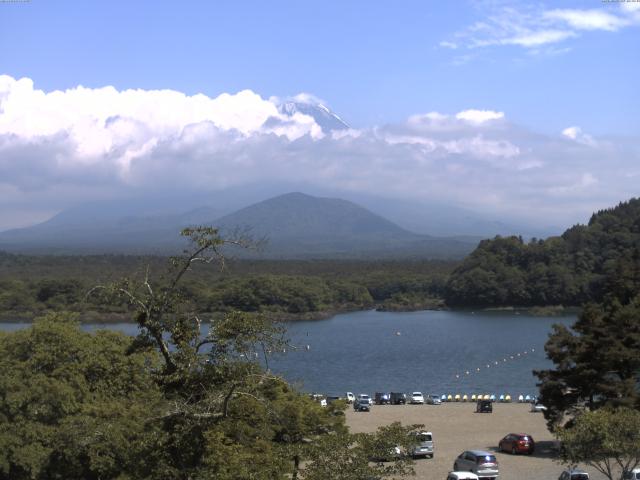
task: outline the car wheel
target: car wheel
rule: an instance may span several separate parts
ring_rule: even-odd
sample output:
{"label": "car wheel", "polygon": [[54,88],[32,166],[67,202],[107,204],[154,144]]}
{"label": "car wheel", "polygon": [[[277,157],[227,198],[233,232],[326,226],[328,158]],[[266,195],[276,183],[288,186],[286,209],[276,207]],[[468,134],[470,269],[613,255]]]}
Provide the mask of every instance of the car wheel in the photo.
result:
{"label": "car wheel", "polygon": [[516,448],[514,447],[512,447],[511,453],[513,454],[511,455],[516,455],[517,453]]}

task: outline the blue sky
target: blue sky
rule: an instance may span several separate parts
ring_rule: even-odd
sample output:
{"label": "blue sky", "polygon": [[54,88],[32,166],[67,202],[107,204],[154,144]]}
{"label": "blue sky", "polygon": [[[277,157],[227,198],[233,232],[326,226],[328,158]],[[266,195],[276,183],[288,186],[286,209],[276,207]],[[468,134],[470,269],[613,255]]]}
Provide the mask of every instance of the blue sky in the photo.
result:
{"label": "blue sky", "polygon": [[[621,28],[616,31],[579,29],[577,37],[533,49],[514,45],[450,49],[439,44],[451,40],[475,22],[484,21],[506,4],[525,11],[526,3],[484,2],[405,1],[401,2],[343,1],[304,2],[294,1],[137,2],[123,1],[94,2],[33,0],[29,3],[0,5],[0,58],[3,74],[31,77],[39,88],[49,90],[83,86],[152,89],[169,88],[193,94],[202,92],[210,96],[250,89],[266,97],[309,92],[321,98],[358,128],[402,120],[414,113],[425,111],[455,112],[469,108],[505,111],[512,120],[540,131],[557,131],[575,123],[595,134],[640,134],[638,82],[640,75],[640,28]],[[618,14],[619,3],[583,2],[549,2],[546,9],[597,9]]]}
{"label": "blue sky", "polygon": [[[35,1],[0,3],[0,212],[0,229],[29,224],[46,218],[67,207],[90,200],[121,196],[125,191],[161,188],[221,189],[265,181],[312,184],[337,192],[377,193],[418,202],[440,201],[489,212],[498,219],[517,218],[533,222],[561,224],[585,220],[590,212],[637,194],[635,182],[640,174],[640,2],[567,1],[529,2],[510,0],[368,2],[238,1],[193,2],[97,1]],[[278,105],[301,92],[304,99],[320,99],[353,127],[348,133],[322,132],[310,117],[282,115]]]}

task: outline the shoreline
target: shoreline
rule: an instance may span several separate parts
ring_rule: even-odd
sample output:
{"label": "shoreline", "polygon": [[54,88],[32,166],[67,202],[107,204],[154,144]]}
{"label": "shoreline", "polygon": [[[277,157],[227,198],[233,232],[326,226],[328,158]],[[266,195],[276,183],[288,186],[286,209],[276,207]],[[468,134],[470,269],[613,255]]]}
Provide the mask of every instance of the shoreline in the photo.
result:
{"label": "shoreline", "polygon": [[[309,312],[294,313],[288,312],[245,312],[255,314],[262,314],[272,321],[277,322],[318,321],[327,320],[339,315],[348,313],[370,311],[399,313],[408,312],[431,311],[442,311],[446,310],[476,312],[513,312],[517,315],[521,313],[535,317],[563,316],[572,314],[577,315],[581,312],[581,307],[547,306],[523,307],[511,306],[479,308],[452,308],[442,303],[436,303],[431,301],[422,304],[406,305],[392,305],[376,304],[361,308],[346,307]],[[70,313],[78,313],[80,324],[104,324],[127,323],[135,324],[132,313],[108,312],[104,313],[93,311],[83,313],[75,312]],[[0,312],[0,323],[12,324],[19,323],[32,323],[35,318],[56,312],[55,310],[28,314],[14,312]],[[223,315],[228,312],[217,312],[203,314],[204,322],[208,323],[212,319]]]}

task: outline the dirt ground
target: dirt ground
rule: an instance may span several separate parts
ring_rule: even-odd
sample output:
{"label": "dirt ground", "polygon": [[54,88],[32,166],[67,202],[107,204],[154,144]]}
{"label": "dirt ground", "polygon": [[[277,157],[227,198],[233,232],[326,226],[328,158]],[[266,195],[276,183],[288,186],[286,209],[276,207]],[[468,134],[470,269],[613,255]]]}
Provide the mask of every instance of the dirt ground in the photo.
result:
{"label": "dirt ground", "polygon": [[[464,450],[480,449],[495,452],[499,464],[500,480],[556,480],[565,467],[553,459],[553,436],[548,432],[542,413],[530,413],[530,404],[494,404],[493,413],[475,413],[475,403],[446,403],[441,405],[415,405],[373,406],[370,412],[354,412],[352,408],[347,411],[347,422],[352,432],[373,432],[380,426],[399,421],[405,424],[425,424],[425,429],[433,433],[435,454],[433,459],[418,459],[415,466],[416,474],[415,479],[446,479],[448,472],[452,469],[455,458]],[[532,436],[536,443],[536,452],[532,455],[513,455],[497,451],[497,444],[507,433],[526,433]],[[603,476],[592,468],[579,466],[589,472],[591,480],[606,480]]]}

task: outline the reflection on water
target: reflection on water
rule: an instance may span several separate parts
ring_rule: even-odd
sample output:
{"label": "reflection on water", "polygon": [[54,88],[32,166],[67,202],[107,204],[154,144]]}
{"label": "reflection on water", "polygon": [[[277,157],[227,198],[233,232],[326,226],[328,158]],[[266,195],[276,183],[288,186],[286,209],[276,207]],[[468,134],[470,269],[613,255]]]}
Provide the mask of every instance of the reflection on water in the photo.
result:
{"label": "reflection on water", "polygon": [[[533,317],[513,312],[426,311],[402,313],[366,311],[338,315],[328,320],[292,322],[287,324],[289,337],[294,348],[271,357],[269,367],[306,390],[338,395],[345,392],[406,391],[420,390],[426,393],[486,393],[519,395],[536,394],[536,380],[531,371],[551,366],[545,356],[543,346],[554,323],[572,324],[576,317]],[[133,335],[137,333],[137,325],[120,323],[116,324],[95,324],[82,326],[90,332],[103,327]],[[0,323],[0,329],[8,331],[26,327],[25,323]]]}

